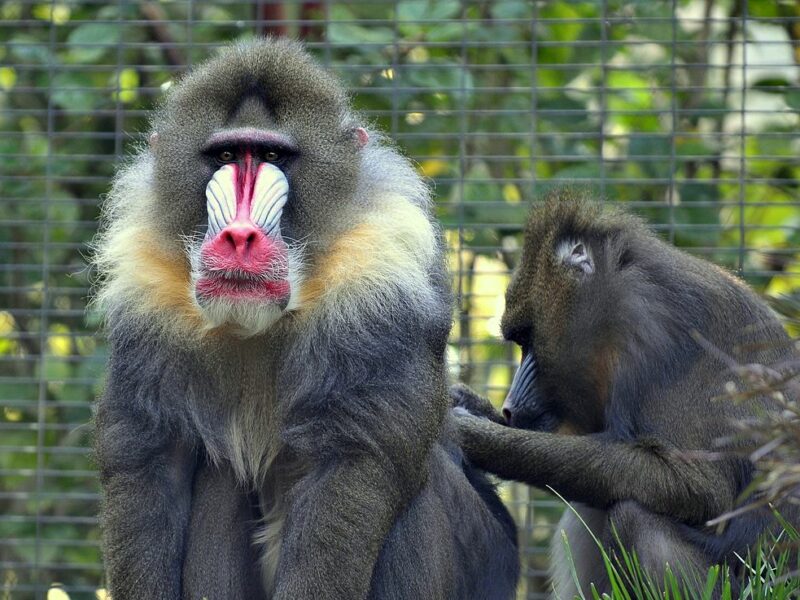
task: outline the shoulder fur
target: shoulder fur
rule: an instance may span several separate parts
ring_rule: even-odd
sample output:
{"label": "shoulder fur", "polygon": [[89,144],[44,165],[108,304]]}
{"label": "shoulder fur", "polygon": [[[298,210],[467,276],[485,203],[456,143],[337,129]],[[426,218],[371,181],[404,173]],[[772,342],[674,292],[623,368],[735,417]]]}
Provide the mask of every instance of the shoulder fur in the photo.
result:
{"label": "shoulder fur", "polygon": [[119,174],[105,202],[102,217],[103,225],[93,244],[93,261],[97,274],[93,304],[110,318],[119,313],[123,313],[148,329],[166,330],[190,338],[203,330],[202,316],[191,295],[189,262],[179,240],[171,240],[167,243],[159,237],[152,222],[156,207],[156,200],[152,185],[153,160],[145,150],[136,160]]}
{"label": "shoulder fur", "polygon": [[424,306],[430,302],[437,302],[430,278],[431,271],[442,258],[439,232],[429,217],[430,191],[409,161],[394,150],[386,139],[372,133],[371,141],[362,154],[359,182],[355,202],[362,210],[353,227],[341,234],[304,282],[301,304],[306,315],[324,315],[333,321],[347,321],[352,316],[385,317],[401,295],[404,300]]}
{"label": "shoulder fur", "polygon": [[390,195],[386,197],[354,227],[339,237],[304,283],[300,306],[307,312],[322,311],[330,317],[334,311],[345,318],[349,315],[377,314],[389,309],[394,297],[403,294],[408,300],[424,303],[432,300],[430,271],[439,253],[439,244],[435,229],[422,209],[403,197]]}

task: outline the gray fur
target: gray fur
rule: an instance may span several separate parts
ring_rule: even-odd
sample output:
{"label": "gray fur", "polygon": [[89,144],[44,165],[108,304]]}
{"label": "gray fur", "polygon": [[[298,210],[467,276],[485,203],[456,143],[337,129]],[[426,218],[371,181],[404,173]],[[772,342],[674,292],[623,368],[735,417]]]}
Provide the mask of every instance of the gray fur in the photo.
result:
{"label": "gray fur", "polygon": [[[608,520],[607,512],[577,503],[573,506],[566,508],[556,528],[550,547],[550,575],[554,600],[571,600],[582,592],[585,597],[589,597],[592,582],[600,588],[606,583],[607,578],[600,550],[599,542],[605,539]],[[573,572],[578,575],[576,580]]]}
{"label": "gray fur", "polygon": [[[441,244],[431,243],[432,255],[413,254],[421,281],[384,277],[282,315],[269,329],[256,335],[223,326],[211,332],[186,330],[203,317],[179,293],[167,296],[164,307],[152,306],[137,286],[146,265],[130,264],[137,255],[115,245],[156,232],[154,244],[188,272],[205,228],[204,189],[215,168],[201,152],[208,137],[227,128],[256,128],[282,133],[296,141],[300,158],[284,168],[291,190],[280,225],[286,241],[297,242],[305,273],[312,273],[341,234],[392,199],[427,210],[429,193],[407,161],[375,137],[362,149],[353,136],[357,122],[339,85],[292,42],[271,40],[233,46],[177,84],[154,120],[155,140],[118,179],[106,209],[106,225],[97,242],[101,300],[107,310],[111,353],[106,389],[96,408],[96,447],[103,488],[104,551],[111,594],[115,600],[192,598],[355,599],[361,598],[506,599],[513,596],[518,574],[515,527],[490,485],[464,461],[448,430],[445,349],[451,318],[451,303]],[[145,279],[154,295],[162,290]]]}

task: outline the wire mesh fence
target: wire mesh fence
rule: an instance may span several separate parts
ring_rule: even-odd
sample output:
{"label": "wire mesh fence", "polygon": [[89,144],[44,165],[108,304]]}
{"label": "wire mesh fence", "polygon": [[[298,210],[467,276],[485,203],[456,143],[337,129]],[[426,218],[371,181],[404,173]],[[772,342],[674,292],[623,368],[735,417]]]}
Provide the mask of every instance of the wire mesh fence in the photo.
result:
{"label": "wire mesh fence", "polygon": [[[453,375],[500,401],[517,357],[497,336],[503,291],[514,262],[526,208],[556,186],[577,186],[643,214],[668,240],[736,271],[790,312],[800,307],[800,140],[797,135],[800,98],[800,11],[794,1],[758,0],[417,1],[315,2],[0,0],[0,391],[0,584],[4,598],[94,598],[103,584],[98,537],[98,487],[90,456],[90,403],[101,387],[105,350],[96,315],[85,313],[90,279],[84,260],[97,224],[98,204],[114,170],[141,141],[149,111],[179,75],[228,41],[257,34],[297,36],[348,85],[361,112],[393,137],[435,187],[437,216],[445,228],[458,298],[450,355]],[[502,488],[520,526],[524,577],[520,598],[545,597],[546,545],[562,507],[554,500],[518,485]]]}

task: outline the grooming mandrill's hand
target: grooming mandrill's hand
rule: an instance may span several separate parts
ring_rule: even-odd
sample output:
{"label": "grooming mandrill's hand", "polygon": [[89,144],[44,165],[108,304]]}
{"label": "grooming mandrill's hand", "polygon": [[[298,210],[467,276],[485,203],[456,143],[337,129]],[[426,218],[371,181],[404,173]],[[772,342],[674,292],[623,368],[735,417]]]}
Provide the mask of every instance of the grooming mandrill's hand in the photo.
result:
{"label": "grooming mandrill's hand", "polygon": [[475,416],[484,418],[501,425],[506,425],[505,419],[501,416],[487,399],[479,395],[466,385],[462,383],[457,383],[449,387],[449,393],[452,403],[453,409],[460,409],[453,412],[460,413],[463,411]]}

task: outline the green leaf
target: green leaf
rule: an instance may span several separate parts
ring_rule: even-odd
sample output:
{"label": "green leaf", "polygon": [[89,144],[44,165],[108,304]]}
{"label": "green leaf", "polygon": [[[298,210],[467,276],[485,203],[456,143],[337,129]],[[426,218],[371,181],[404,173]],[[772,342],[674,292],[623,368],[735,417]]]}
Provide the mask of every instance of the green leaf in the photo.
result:
{"label": "green leaf", "polygon": [[21,62],[26,63],[35,63],[47,65],[58,62],[42,41],[34,36],[26,34],[15,35],[11,40],[11,54]]}
{"label": "green leaf", "polygon": [[531,10],[530,3],[520,0],[511,0],[507,1],[499,1],[492,4],[490,9],[492,17],[496,19],[518,19],[529,18],[531,15]]}
{"label": "green leaf", "polygon": [[329,35],[331,43],[348,43],[346,44],[361,43],[392,44],[394,40],[394,33],[390,28],[384,27],[372,27],[368,28],[350,23],[334,23],[329,24]]}
{"label": "green leaf", "polygon": [[408,0],[399,3],[397,10],[397,17],[399,21],[407,21],[438,20],[451,19],[458,16],[461,8],[461,2],[450,0]]}
{"label": "green leaf", "polygon": [[[31,384],[6,381],[0,383],[0,399],[7,401],[26,401],[35,402],[38,396],[38,384],[32,383]],[[4,414],[0,411],[0,417]]]}
{"label": "green leaf", "polygon": [[788,90],[785,94],[784,98],[788,106],[792,109],[796,110],[800,110],[800,90]]}
{"label": "green leaf", "polygon": [[442,24],[429,28],[425,36],[428,41],[439,42],[459,40],[464,36],[470,36],[469,32],[470,26],[466,26],[461,23],[449,23],[447,24]]}
{"label": "green leaf", "polygon": [[548,27],[553,41],[567,42],[577,40],[583,30],[583,24],[579,21],[580,15],[575,7],[566,2],[552,2],[544,4],[540,12],[541,19],[552,19],[557,21]]}
{"label": "green leaf", "polygon": [[752,88],[757,89],[764,92],[781,94],[793,84],[786,79],[779,76],[772,76],[760,79],[752,84]]}
{"label": "green leaf", "polygon": [[779,16],[779,2],[776,0],[774,1],[756,1],[748,2],[748,13],[750,17],[765,18],[773,18]]}
{"label": "green leaf", "polygon": [[42,371],[44,379],[48,382],[48,388],[52,390],[57,387],[63,386],[63,382],[71,377],[73,371],[72,366],[68,360],[50,356],[44,360]]}
{"label": "green leaf", "polygon": [[0,89],[7,91],[14,87],[17,79],[17,75],[15,70],[11,67],[0,67]]}
{"label": "green leaf", "polygon": [[681,156],[715,156],[718,151],[716,144],[712,144],[712,140],[689,137],[676,139],[676,155]]}
{"label": "green leaf", "polygon": [[71,32],[67,39],[69,47],[69,57],[73,63],[90,63],[98,61],[121,40],[121,30],[119,24],[93,23],[87,23],[78,27]]}
{"label": "green leaf", "polygon": [[[641,135],[632,138],[629,145],[629,155],[630,159],[636,161],[636,157],[642,157],[647,159],[639,161],[641,170],[650,178],[663,178],[669,176],[671,165],[669,157],[671,153],[671,141],[668,135]],[[654,159],[663,158],[663,160],[652,160]]]}
{"label": "green leaf", "polygon": [[87,74],[74,72],[63,72],[55,74],[52,83],[53,92],[51,97],[54,103],[62,108],[76,110],[84,110],[97,107],[100,103],[98,92],[94,91],[95,84]]}
{"label": "green leaf", "polygon": [[474,91],[474,82],[472,72],[458,64],[448,63],[439,63],[424,69],[415,69],[408,72],[407,81],[412,87],[428,88],[435,91],[446,89],[454,96],[465,95],[468,99]]}

